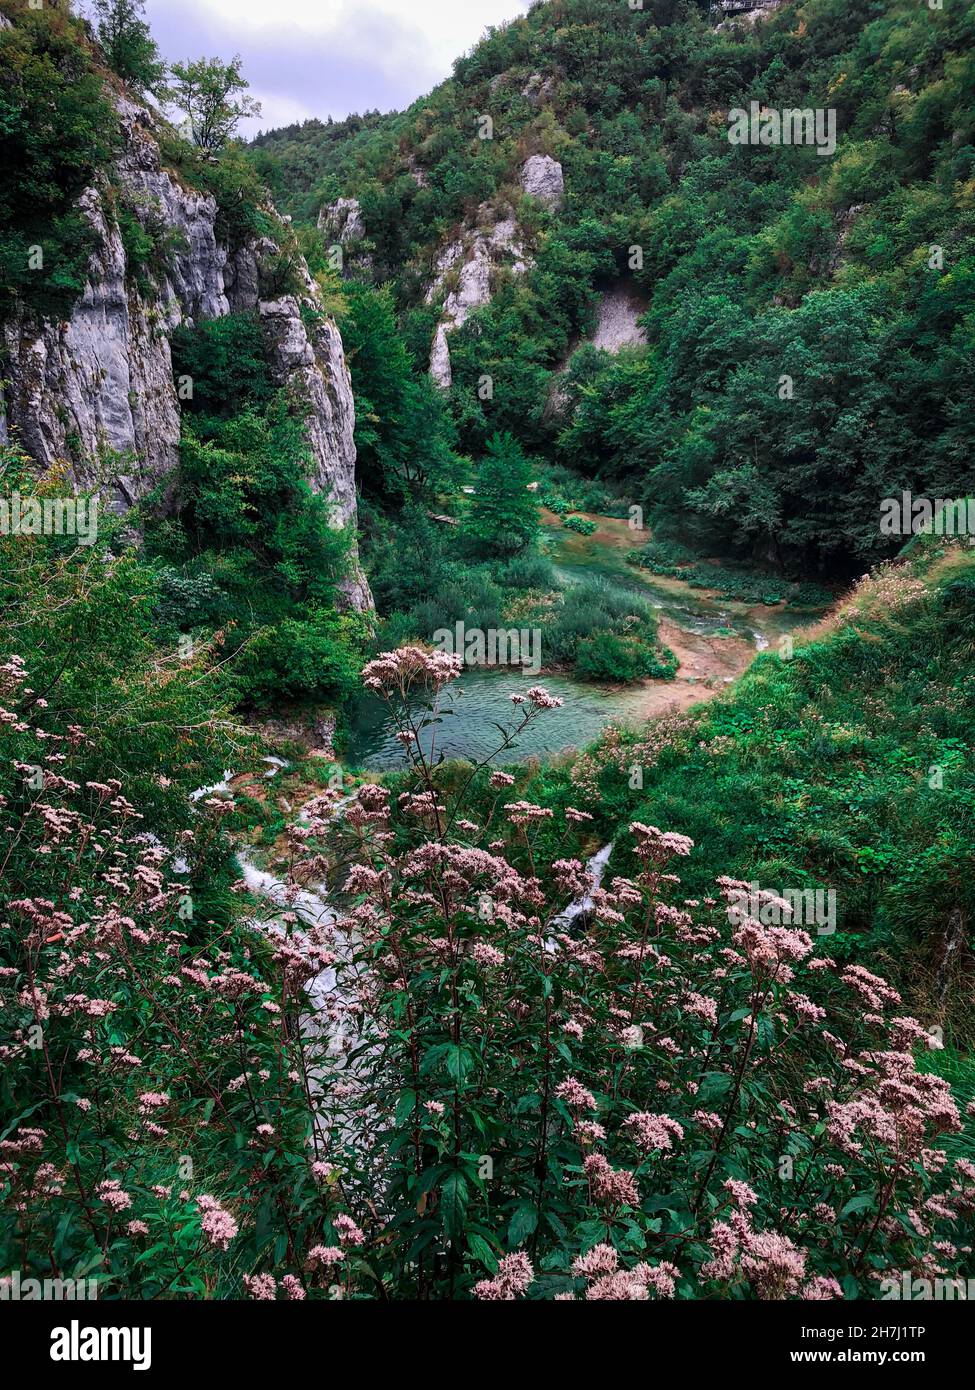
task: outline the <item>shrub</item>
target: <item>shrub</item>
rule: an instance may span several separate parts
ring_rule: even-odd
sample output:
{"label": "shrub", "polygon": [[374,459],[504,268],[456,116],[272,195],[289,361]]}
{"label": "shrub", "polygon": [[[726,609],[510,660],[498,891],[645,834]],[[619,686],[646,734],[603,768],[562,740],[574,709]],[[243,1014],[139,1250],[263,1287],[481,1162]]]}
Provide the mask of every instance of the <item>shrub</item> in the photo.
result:
{"label": "shrub", "polygon": [[[253,1266],[267,1242],[264,1212],[284,1217],[281,1196],[297,1179],[309,1196],[316,1184],[306,1164],[301,1109],[282,1110],[268,1094],[258,1106],[245,1076],[251,1066],[271,1078],[281,1023],[265,979],[275,973],[270,952],[240,920],[232,897],[230,847],[219,822],[231,803],[214,801],[192,814],[184,791],[180,828],[164,848],[121,778],[86,779],[87,732],[76,725],[66,733],[29,695],[23,663],[16,656],[0,662],[0,710],[16,713],[15,743],[0,767],[0,816],[21,829],[6,858],[4,923],[0,936],[0,1024],[4,1037],[0,1124],[5,1137],[0,1190],[0,1269],[20,1268],[24,1277],[94,1279],[100,1297],[206,1297],[219,1290],[241,1292],[238,1265]],[[44,783],[9,764],[10,755],[44,762]]]}
{"label": "shrub", "polygon": [[528,553],[513,558],[506,563],[495,567],[494,574],[497,582],[504,587],[525,590],[547,591],[556,588],[557,582],[554,566],[547,557],[534,553]]}
{"label": "shrub", "polygon": [[241,655],[237,675],[250,700],[259,706],[272,707],[277,699],[322,701],[342,705],[358,686],[358,654],[365,645],[368,635],[364,620],[356,616],[340,617],[332,610],[317,609],[301,618],[288,617],[271,627],[261,628],[250,637]]}
{"label": "shrub", "polygon": [[584,679],[606,682],[629,682],[648,677],[672,678],[676,670],[676,660],[661,660],[655,647],[634,638],[620,637],[608,631],[583,639],[578,646],[575,659],[575,672]]}

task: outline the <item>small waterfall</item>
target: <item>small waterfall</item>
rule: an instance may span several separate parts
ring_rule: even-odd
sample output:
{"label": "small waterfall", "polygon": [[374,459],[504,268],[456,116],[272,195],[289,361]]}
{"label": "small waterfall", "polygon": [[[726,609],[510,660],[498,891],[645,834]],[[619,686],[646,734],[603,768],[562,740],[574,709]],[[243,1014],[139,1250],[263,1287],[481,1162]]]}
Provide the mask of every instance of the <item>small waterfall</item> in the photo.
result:
{"label": "small waterfall", "polygon": [[967,939],[964,916],[959,908],[952,912],[943,935],[941,955],[936,974],[935,991],[940,1007],[944,1008],[952,978],[956,961],[961,959],[962,951]]}
{"label": "small waterfall", "polygon": [[199,788],[191,793],[189,799],[194,803],[214,795],[228,797],[232,794],[230,784],[236,774],[233,770],[226,770],[222,781],[211,785]]}
{"label": "small waterfall", "polygon": [[[551,929],[565,931],[579,918],[591,912],[594,906],[592,896],[587,894],[568,905],[551,923]],[[593,880],[593,888],[600,888],[615,842],[610,842],[588,861],[586,868]]]}
{"label": "small waterfall", "polygon": [[[237,858],[243,880],[249,892],[270,902],[286,911],[293,911],[306,926],[335,926],[339,916],[324,896],[308,890],[294,891],[272,874],[257,867],[244,851],[239,851]],[[320,1021],[338,987],[335,967],[329,967],[307,982],[305,989],[310,1009],[301,1017],[302,1032],[309,1038],[327,1037],[329,1055],[339,1055],[344,1049],[344,1024],[323,1028]],[[251,924],[256,930],[287,936],[285,926],[277,920],[257,921],[252,919]]]}

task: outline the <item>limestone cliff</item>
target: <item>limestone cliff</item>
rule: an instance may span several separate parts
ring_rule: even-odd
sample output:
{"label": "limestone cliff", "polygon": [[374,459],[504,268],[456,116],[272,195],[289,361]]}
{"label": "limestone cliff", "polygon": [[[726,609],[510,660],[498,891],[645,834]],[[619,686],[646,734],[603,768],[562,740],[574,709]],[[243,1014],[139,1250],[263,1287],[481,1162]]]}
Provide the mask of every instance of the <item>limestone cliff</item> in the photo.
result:
{"label": "limestone cliff", "polygon": [[[440,317],[431,347],[430,372],[439,389],[448,390],[453,382],[448,334],[463,326],[473,312],[491,302],[493,276],[505,266],[514,275],[524,274],[533,265],[513,210],[507,206],[499,212],[483,203],[472,224],[462,228],[459,235],[440,252],[434,267],[434,279],[425,299],[429,305],[442,300]],[[564,196],[564,178],[561,163],[547,156],[537,155],[526,160],[519,175],[522,188],[527,195],[536,198],[552,213],[560,211]]]}
{"label": "limestone cliff", "polygon": [[[257,311],[264,329],[272,373],[304,414],[313,464],[311,485],[332,497],[335,525],[356,524],[354,401],[339,328],[323,314],[316,288],[303,263],[298,268],[301,292],[284,296],[264,284],[262,266],[275,245],[268,239],[231,250],[220,242],[215,198],[188,187],[162,160],[156,116],[147,108],[120,96],[116,102],[123,138],[120,155],[102,183],[85,190],[78,204],[96,236],[85,290],[64,321],[39,320],[26,311],[2,323],[3,390],[0,437],[13,429],[24,450],[44,469],[65,464],[76,487],[96,487],[124,509],[176,475],[181,419],[170,349],[172,331],[180,324],[244,310]],[[120,189],[138,218],[163,235],[167,246],[165,266],[135,277],[114,210]],[[371,597],[357,560],[346,590],[352,607],[371,607]]]}

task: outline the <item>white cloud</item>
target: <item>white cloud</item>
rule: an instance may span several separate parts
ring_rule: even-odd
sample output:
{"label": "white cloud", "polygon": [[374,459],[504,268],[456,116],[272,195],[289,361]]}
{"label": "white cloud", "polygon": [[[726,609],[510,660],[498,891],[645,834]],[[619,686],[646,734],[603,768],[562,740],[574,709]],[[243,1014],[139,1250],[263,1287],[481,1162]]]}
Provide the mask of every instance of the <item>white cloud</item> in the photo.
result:
{"label": "white cloud", "polygon": [[147,0],[147,16],[165,57],[170,61],[207,54],[228,58],[239,52],[254,93],[264,104],[264,115],[252,128],[273,126],[310,116],[341,118],[353,111],[402,108],[448,76],[454,59],[472,47],[490,25],[499,25],[527,11],[530,0],[281,0],[276,4],[263,0]]}

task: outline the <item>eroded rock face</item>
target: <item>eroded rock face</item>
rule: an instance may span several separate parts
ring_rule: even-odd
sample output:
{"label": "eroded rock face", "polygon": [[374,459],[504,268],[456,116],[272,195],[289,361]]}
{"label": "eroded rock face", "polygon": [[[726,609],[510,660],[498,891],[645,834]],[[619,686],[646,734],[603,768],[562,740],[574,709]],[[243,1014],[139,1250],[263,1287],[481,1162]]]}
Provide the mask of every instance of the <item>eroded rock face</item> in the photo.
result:
{"label": "eroded rock face", "polygon": [[66,462],[78,487],[101,487],[123,506],[137,501],[177,467],[181,416],[172,377],[169,332],[182,317],[177,303],[146,304],[127,283],[125,251],[116,224],[107,217],[101,194],[92,188],[83,194],[79,206],[98,237],[85,291],[67,321],[39,323],[28,315],[7,321],[3,327],[6,362],[8,418],[26,452],[45,470]]}
{"label": "eroded rock face", "polygon": [[830,275],[835,275],[845,262],[846,244],[855,222],[865,208],[865,204],[855,204],[844,210],[839,211],[835,217],[837,232],[835,243],[827,263],[827,269]]}
{"label": "eroded rock face", "polygon": [[464,229],[459,238],[444,248],[436,262],[434,281],[426,296],[426,304],[434,303],[442,293],[449,278],[457,282],[443,301],[441,321],[436,330],[431,351],[430,374],[442,390],[449,390],[452,380],[448,334],[462,326],[473,312],[490,302],[492,291],[492,273],[506,265],[515,274],[523,274],[530,264],[516,221],[510,209],[490,226],[491,209],[485,204],[478,210],[477,226]]}
{"label": "eroded rock face", "polygon": [[331,246],[341,246],[343,254],[343,270],[346,274],[354,268],[357,273],[369,273],[373,265],[373,258],[362,249],[367,233],[359,200],[353,197],[344,197],[320,210],[317,226]]}
{"label": "eroded rock face", "polygon": [[532,73],[520,94],[536,107],[541,107],[548,104],[554,92],[556,84],[551,76],[544,77],[539,73]]}
{"label": "eroded rock face", "polygon": [[365,240],[366,232],[359,200],[353,197],[343,197],[320,211],[317,227],[330,239],[343,245]]}
{"label": "eroded rock face", "polygon": [[[335,525],[356,524],[354,405],[340,331],[321,311],[316,288],[305,268],[302,298],[264,299],[261,264],[278,249],[268,238],[230,252],[218,241],[216,200],[185,186],[163,166],[150,111],[122,98],[117,102],[125,143],[113,174],[138,217],[161,227],[171,247],[165,270],[157,270],[146,297],[136,288],[113,211],[109,187],[87,188],[78,205],[97,236],[85,290],[66,321],[40,321],[26,312],[2,324],[6,394],[0,414],[0,438],[15,428],[18,442],[43,470],[65,465],[78,488],[98,488],[105,497],[127,508],[176,475],[181,421],[170,350],[171,333],[180,323],[257,310],[265,330],[272,372],[304,412],[313,462],[312,485],[333,497]],[[350,603],[360,608],[372,607],[371,595],[356,562],[347,590]],[[311,337],[302,316],[302,303],[310,310]]]}
{"label": "eroded rock face", "polygon": [[719,32],[739,27],[755,26],[783,4],[785,0],[719,0],[718,8],[732,16],[715,26]]}
{"label": "eroded rock face", "polygon": [[431,350],[430,365],[430,374],[438,387],[443,391],[448,392],[452,385],[452,367],[449,346],[447,339],[447,324],[442,322],[437,326]]}
{"label": "eroded rock face", "polygon": [[646,301],[626,281],[608,287],[600,297],[597,313],[597,325],[591,341],[593,347],[616,354],[625,346],[645,346],[647,341],[645,330],[640,325],[639,320],[649,307]]}
{"label": "eroded rock face", "polygon": [[171,235],[172,246],[165,275],[161,283],[159,299],[167,303],[174,318],[179,315],[195,319],[221,317],[231,311],[225,292],[224,273],[228,257],[227,250],[218,243],[216,233],[217,204],[212,197],[184,187],[173,174],[163,168],[151,113],[145,108],[124,99],[117,103],[125,134],[124,148],[116,170],[139,216],[159,219]]}
{"label": "eroded rock face", "polygon": [[582,339],[573,344],[557,372],[553,374],[545,407],[546,418],[567,419],[571,408],[571,401],[566,387],[568,366],[575,352],[585,344],[616,356],[624,347],[645,347],[647,340],[646,333],[639,321],[648,309],[650,304],[633,282],[622,280],[604,287],[599,298],[595,331],[589,339]]}
{"label": "eroded rock face", "polygon": [[551,210],[558,210],[563,205],[565,190],[563,169],[561,164],[551,156],[543,155],[533,155],[525,163],[521,172],[521,183],[525,193],[537,199]]}
{"label": "eroded rock face", "polygon": [[[290,391],[305,414],[305,426],[313,460],[312,488],[329,496],[333,503],[333,519],[337,525],[357,524],[357,500],[355,486],[356,447],[354,442],[355,410],[351,379],[340,332],[334,322],[322,315],[312,280],[307,276],[306,292],[301,301],[292,296],[260,301],[258,308],[273,378]],[[342,586],[351,606],[361,610],[373,608],[372,594],[356,560],[355,569]],[[302,306],[311,310],[310,327],[302,316]]]}
{"label": "eroded rock face", "polygon": [[222,274],[228,256],[215,237],[216,205],[214,198],[186,189],[162,166],[150,111],[122,98],[116,102],[125,141],[114,174],[137,215],[162,225],[173,247],[166,270],[157,280],[155,293],[146,301],[134,286],[107,189],[88,188],[78,202],[97,239],[84,292],[65,322],[40,321],[27,313],[3,324],[7,360],[9,422],[17,426],[24,449],[45,469],[66,461],[78,486],[101,486],[123,505],[134,503],[176,470],[181,413],[172,377],[170,335],[186,317],[217,317],[230,312]]}

